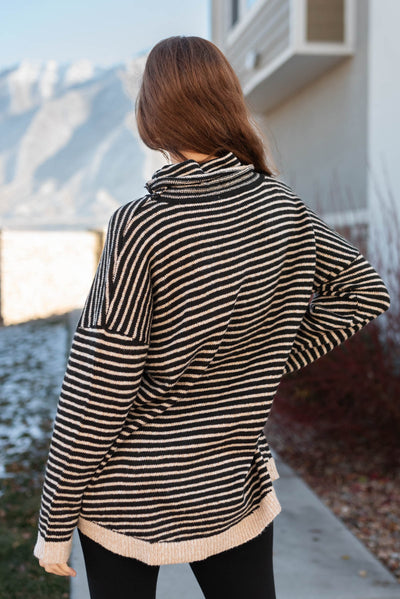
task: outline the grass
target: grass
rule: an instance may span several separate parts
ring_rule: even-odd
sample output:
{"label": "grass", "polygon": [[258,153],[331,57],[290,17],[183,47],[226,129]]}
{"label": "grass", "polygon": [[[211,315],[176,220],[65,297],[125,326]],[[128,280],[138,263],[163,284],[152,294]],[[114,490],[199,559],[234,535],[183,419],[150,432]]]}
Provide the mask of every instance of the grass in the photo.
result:
{"label": "grass", "polygon": [[41,473],[44,468],[48,447],[47,439],[36,446],[27,454],[18,456],[17,461],[7,463],[6,471],[14,474],[2,481],[2,496],[0,502],[0,578],[2,582],[0,589],[0,599],[42,599],[69,598],[69,577],[63,577],[48,573],[40,566],[38,560],[33,554],[33,548],[35,544],[37,535],[37,521],[40,503],[42,477]]}
{"label": "grass", "polygon": [[69,597],[70,578],[47,573],[33,554],[38,532],[38,520],[45,465],[48,453],[55,409],[65,356],[62,331],[67,321],[61,317],[44,321],[32,322],[5,328],[1,331],[1,368],[2,396],[0,400],[0,408],[3,414],[0,438],[0,448],[4,454],[3,460],[5,475],[0,481],[1,488],[0,503],[0,599],[65,599]]}

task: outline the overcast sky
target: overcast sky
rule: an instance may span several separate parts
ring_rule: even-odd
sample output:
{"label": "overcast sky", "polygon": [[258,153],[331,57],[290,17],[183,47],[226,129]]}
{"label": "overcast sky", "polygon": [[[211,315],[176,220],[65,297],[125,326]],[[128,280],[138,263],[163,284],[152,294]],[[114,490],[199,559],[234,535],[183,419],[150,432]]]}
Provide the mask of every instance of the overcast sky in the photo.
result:
{"label": "overcast sky", "polygon": [[24,59],[39,60],[53,59],[61,63],[84,58],[102,66],[107,66],[124,61],[151,48],[160,39],[173,35],[196,35],[210,39],[210,0],[24,0],[0,0],[0,70]]}

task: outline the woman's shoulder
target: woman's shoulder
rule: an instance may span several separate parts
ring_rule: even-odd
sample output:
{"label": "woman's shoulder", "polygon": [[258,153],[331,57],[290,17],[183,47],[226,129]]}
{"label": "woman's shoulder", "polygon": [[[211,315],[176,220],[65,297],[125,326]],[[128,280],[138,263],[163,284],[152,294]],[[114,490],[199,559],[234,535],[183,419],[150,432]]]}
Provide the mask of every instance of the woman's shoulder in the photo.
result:
{"label": "woman's shoulder", "polygon": [[113,212],[111,216],[110,221],[114,221],[118,222],[122,219],[129,219],[138,218],[143,211],[142,210],[148,199],[148,195],[145,195],[129,201],[121,205]]}
{"label": "woman's shoulder", "polygon": [[149,209],[148,206],[148,201],[149,197],[148,194],[129,201],[121,205],[112,213],[108,223],[108,230],[112,233],[126,234],[129,229],[141,227],[145,224]]}
{"label": "woman's shoulder", "polygon": [[279,190],[284,194],[286,194],[292,198],[299,198],[295,190],[290,184],[286,183],[283,179],[276,175],[272,175],[265,173],[259,173],[262,181],[267,185],[272,188]]}

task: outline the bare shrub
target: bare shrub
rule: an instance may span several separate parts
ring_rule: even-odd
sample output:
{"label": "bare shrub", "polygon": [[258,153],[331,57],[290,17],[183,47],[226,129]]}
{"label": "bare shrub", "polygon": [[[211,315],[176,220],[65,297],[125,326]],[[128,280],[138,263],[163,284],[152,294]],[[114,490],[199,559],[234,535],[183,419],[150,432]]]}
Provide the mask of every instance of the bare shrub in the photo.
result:
{"label": "bare shrub", "polygon": [[[400,275],[400,217],[393,192],[390,187],[383,190],[376,184],[375,194],[379,204],[379,214],[374,216],[374,221],[367,230],[359,222],[333,227],[358,247],[382,277],[389,290],[391,301],[390,309],[342,344],[311,364],[294,373],[288,374],[282,379],[275,401],[275,410],[290,416],[296,421],[315,425],[343,438],[365,433],[369,428],[385,436],[385,441],[397,444],[400,431],[400,354],[399,350],[400,328],[400,311],[398,306]],[[336,184],[332,202],[337,198],[340,186]],[[351,206],[351,196],[345,204],[342,197],[341,205]],[[320,205],[317,210],[324,217]],[[368,244],[364,234],[368,233]]]}

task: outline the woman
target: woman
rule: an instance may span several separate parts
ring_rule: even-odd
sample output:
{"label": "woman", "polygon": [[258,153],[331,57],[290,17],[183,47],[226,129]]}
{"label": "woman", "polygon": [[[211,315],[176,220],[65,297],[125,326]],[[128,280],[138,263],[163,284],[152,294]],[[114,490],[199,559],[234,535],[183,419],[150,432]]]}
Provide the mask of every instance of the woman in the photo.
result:
{"label": "woman", "polygon": [[249,117],[239,82],[225,57],[214,44],[201,38],[176,36],[160,41],[148,56],[136,106],[138,130],[145,144],[171,159],[146,183],[147,194],[120,207],[112,216],[98,269],[75,332],[58,406],[45,474],[35,555],[47,572],[63,575],[76,574],[68,565],[73,531],[78,526],[92,598],[127,597],[130,590],[137,598],[154,597],[159,565],[189,562],[206,597],[275,598],[272,557],[273,520],[281,510],[272,482],[279,476],[263,431],[282,375],[304,367],[336,347],[388,309],[391,301],[385,284],[360,251],[319,218],[287,185],[277,179],[266,160],[263,144]]}

